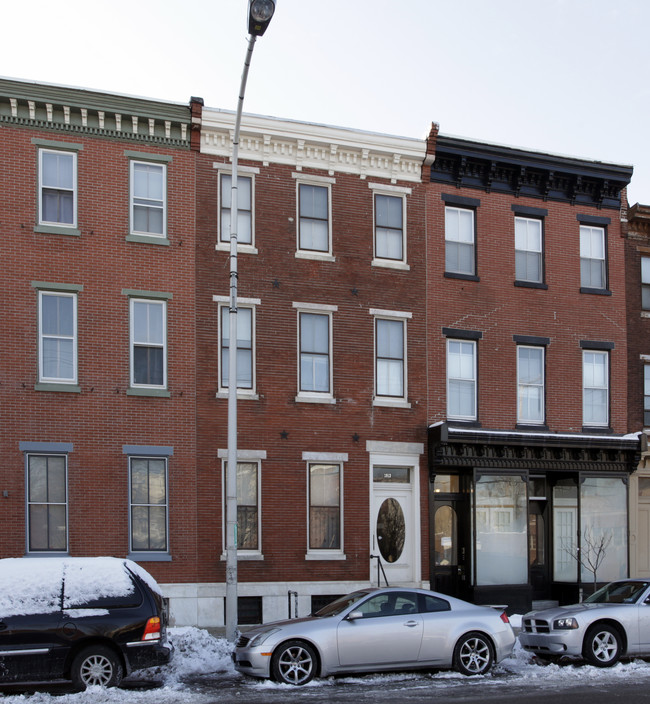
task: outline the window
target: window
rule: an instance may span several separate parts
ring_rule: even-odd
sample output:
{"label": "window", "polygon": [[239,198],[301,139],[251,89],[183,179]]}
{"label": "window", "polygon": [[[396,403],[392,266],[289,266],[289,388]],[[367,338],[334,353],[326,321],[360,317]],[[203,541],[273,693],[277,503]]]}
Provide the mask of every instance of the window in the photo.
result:
{"label": "window", "polygon": [[517,346],[517,372],[518,388],[517,411],[517,423],[527,423],[540,424],[544,422],[544,348],[537,347]]}
{"label": "window", "polygon": [[322,252],[327,253],[331,251],[330,236],[329,187],[304,183],[298,183],[298,202],[299,236],[298,249],[310,252]]}
{"label": "window", "polygon": [[641,259],[642,305],[642,309],[647,311],[650,310],[650,257],[644,255]]}
{"label": "window", "polygon": [[168,552],[168,501],[167,478],[167,458],[130,457],[130,479],[129,484],[130,506],[130,552]]}
{"label": "window", "polygon": [[338,550],[342,550],[341,529],[341,468],[339,464],[323,463],[310,463],[308,467],[309,475],[309,550]]}
{"label": "window", "polygon": [[644,426],[650,426],[650,365],[646,364],[644,368]]}
{"label": "window", "polygon": [[533,219],[521,217],[515,217],[515,255],[516,279],[520,281],[542,283],[543,279],[542,254],[542,221],[538,219]]}
{"label": "window", "polygon": [[404,207],[405,201],[403,197],[386,195],[375,193],[374,197],[375,219],[375,258],[404,262]]}
{"label": "window", "polygon": [[[253,308],[240,306],[237,311],[237,389],[252,390],[254,386],[253,353],[253,319],[254,315]],[[221,320],[221,348],[220,361],[221,367],[220,386],[223,390],[229,387],[230,322],[229,307],[223,304],[220,308]]]}
{"label": "window", "polygon": [[260,551],[259,531],[260,526],[259,519],[259,464],[255,462],[237,462],[237,550]]}
{"label": "window", "polygon": [[608,353],[604,351],[597,351],[583,350],[583,426],[607,426],[609,422],[608,413],[609,397],[608,376]]}
{"label": "window", "polygon": [[475,275],[475,240],[474,211],[469,209],[445,206],[445,259],[447,272],[466,275]]}
{"label": "window", "polygon": [[599,227],[580,225],[580,252],[581,288],[602,289],[607,289],[606,272],[605,228]]}
{"label": "window", "polygon": [[299,312],[299,393],[332,394],[331,379],[330,336],[330,315],[321,313]]}
{"label": "window", "polygon": [[39,223],[49,225],[68,227],[76,227],[77,195],[77,153],[69,151],[60,151],[49,149],[39,149],[39,175],[40,179],[39,188],[40,192],[39,201]]}
{"label": "window", "polygon": [[29,454],[27,458],[28,548],[28,552],[66,552],[68,547],[67,528],[67,457],[63,455],[41,455]]}
{"label": "window", "polygon": [[376,354],[376,396],[383,397],[405,398],[405,322],[401,320],[392,320],[377,318],[375,322]]}
{"label": "window", "polygon": [[447,339],[447,414],[450,419],[475,420],[477,416],[476,405],[476,341],[469,341]]}
{"label": "window", "polygon": [[[237,208],[238,212],[237,227],[237,236],[238,244],[253,245],[253,181],[252,176],[244,176],[238,173],[237,182]],[[222,173],[220,177],[220,242],[229,244],[231,234],[232,174]]]}
{"label": "window", "polygon": [[166,376],[166,302],[133,298],[130,300],[131,340],[131,387],[165,388],[167,383]]}
{"label": "window", "polygon": [[130,205],[131,233],[164,237],[166,233],[166,165],[132,160],[130,164],[130,182],[131,186]]}
{"label": "window", "polygon": [[39,382],[75,384],[77,381],[77,294],[49,291],[39,291]]}

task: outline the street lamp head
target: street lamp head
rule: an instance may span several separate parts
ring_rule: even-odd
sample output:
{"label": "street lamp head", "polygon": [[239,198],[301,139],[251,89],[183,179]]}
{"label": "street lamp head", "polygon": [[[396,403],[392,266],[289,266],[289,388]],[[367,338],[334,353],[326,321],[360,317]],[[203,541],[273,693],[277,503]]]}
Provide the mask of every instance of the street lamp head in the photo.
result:
{"label": "street lamp head", "polygon": [[259,36],[264,34],[273,16],[277,4],[277,0],[249,0],[248,16],[249,20],[248,30],[250,35]]}

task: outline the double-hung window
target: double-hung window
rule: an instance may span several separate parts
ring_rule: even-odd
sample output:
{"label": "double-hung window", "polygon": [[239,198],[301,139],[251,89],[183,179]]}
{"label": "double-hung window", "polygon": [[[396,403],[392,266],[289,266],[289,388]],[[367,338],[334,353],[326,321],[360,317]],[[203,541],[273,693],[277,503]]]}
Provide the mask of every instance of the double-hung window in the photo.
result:
{"label": "double-hung window", "polygon": [[129,460],[130,534],[130,549],[132,553],[151,552],[168,552],[168,516],[167,457],[143,457],[131,456]]}
{"label": "double-hung window", "polygon": [[471,276],[476,274],[475,259],[475,214],[473,209],[445,206],[445,269],[447,273]]}
{"label": "double-hung window", "polygon": [[166,218],[167,168],[166,164],[134,160],[130,160],[130,228],[131,234],[158,237],[166,237]]}
{"label": "double-hung window", "polygon": [[299,347],[298,374],[298,392],[297,400],[328,401],[333,401],[332,371],[332,312],[336,310],[337,306],[317,306],[309,304],[293,303],[298,310],[298,343]]}
{"label": "double-hung window", "polygon": [[644,364],[644,418],[643,423],[645,427],[650,427],[650,364]]}
{"label": "double-hung window", "polygon": [[[324,455],[322,460],[308,462],[308,555],[316,553],[342,554],[343,545],[342,504],[342,462],[334,461]],[[304,453],[303,458],[312,457],[311,453]]]}
{"label": "double-hung window", "polygon": [[[237,237],[238,245],[253,245],[253,177],[249,175],[243,175],[238,172],[237,183]],[[220,243],[230,243],[232,214],[232,175],[228,173],[220,173]]]}
{"label": "double-hung window", "polygon": [[650,256],[641,256],[641,278],[642,300],[642,310],[646,311],[650,311]]}
{"label": "double-hung window", "polygon": [[581,288],[596,290],[607,290],[605,228],[588,225],[580,225],[580,258]]}
{"label": "double-hung window", "polygon": [[583,426],[608,426],[609,422],[609,355],[607,351],[602,351],[583,349]]}
{"label": "double-hung window", "polygon": [[523,424],[543,424],[544,418],[544,347],[517,345],[517,422]]}
{"label": "double-hung window", "polygon": [[39,224],[60,227],[75,228],[77,223],[77,155],[74,151],[40,148],[39,153]]}
{"label": "double-hung window", "polygon": [[63,454],[48,455],[44,454],[27,454],[27,490],[28,552],[66,552],[68,548],[68,530],[67,521],[68,511],[67,488],[67,456]]}
{"label": "double-hung window", "polygon": [[130,301],[130,349],[131,373],[130,384],[132,388],[164,389],[167,384],[167,329],[166,312],[167,304],[166,300],[154,300],[132,297]]}
{"label": "double-hung window", "polygon": [[[255,345],[254,334],[255,304],[259,304],[259,299],[239,299],[237,310],[237,344],[236,348],[237,360],[237,389],[246,392],[253,392],[255,386],[254,349]],[[230,340],[230,309],[223,298],[216,299],[224,302],[220,307],[220,375],[219,385],[221,392],[229,387],[229,370],[231,345]]]}
{"label": "double-hung window", "polygon": [[48,290],[39,290],[39,383],[70,384],[77,384],[77,293],[71,292]]}
{"label": "double-hung window", "polygon": [[[303,182],[298,182],[298,252],[304,256],[315,255],[331,255],[332,251],[330,194],[330,185],[336,181],[332,178],[319,177],[319,183]],[[302,174],[295,174],[296,179]]]}
{"label": "double-hung window", "polygon": [[407,368],[406,321],[412,314],[392,311],[370,310],[375,317],[375,404],[395,402],[405,403],[407,396]]}
{"label": "double-hung window", "polygon": [[375,193],[374,198],[375,224],[375,258],[399,261],[404,261],[404,197]]}
{"label": "double-hung window", "polygon": [[477,417],[477,345],[475,340],[447,339],[447,416],[451,419],[474,421]]}
{"label": "double-hung window", "polygon": [[543,264],[542,253],[543,249],[542,220],[515,216],[515,258],[516,280],[524,282],[537,283],[543,283]]}

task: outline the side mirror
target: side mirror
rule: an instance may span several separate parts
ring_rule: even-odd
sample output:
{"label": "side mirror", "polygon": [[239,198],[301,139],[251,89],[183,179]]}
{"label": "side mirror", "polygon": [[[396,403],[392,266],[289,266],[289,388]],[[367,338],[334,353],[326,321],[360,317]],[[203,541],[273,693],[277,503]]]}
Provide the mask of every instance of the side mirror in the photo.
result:
{"label": "side mirror", "polygon": [[363,612],[359,611],[352,611],[347,615],[346,619],[352,621],[363,618]]}
{"label": "side mirror", "polygon": [[646,598],[643,603],[645,604],[643,605],[650,605],[650,596]]}

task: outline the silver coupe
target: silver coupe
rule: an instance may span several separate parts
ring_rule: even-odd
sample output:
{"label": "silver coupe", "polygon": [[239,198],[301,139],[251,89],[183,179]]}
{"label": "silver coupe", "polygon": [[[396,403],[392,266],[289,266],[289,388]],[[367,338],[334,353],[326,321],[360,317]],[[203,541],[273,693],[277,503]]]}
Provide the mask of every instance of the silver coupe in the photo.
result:
{"label": "silver coupe", "polygon": [[592,664],[601,667],[612,666],[624,656],[650,656],[650,581],[641,579],[626,579],[608,584],[578,604],[527,613],[522,620],[522,627],[519,637],[522,647],[544,661],[552,661],[564,656],[583,659]]}
{"label": "silver coupe", "polygon": [[505,611],[471,604],[452,597],[421,589],[394,588],[363,589],[337,599],[310,617],[274,622],[257,627],[239,636],[233,656],[236,669],[244,674],[294,685],[304,685],[316,676],[326,676],[335,674],[420,669],[455,669],[466,675],[486,674],[493,664],[510,655],[516,640]]}

